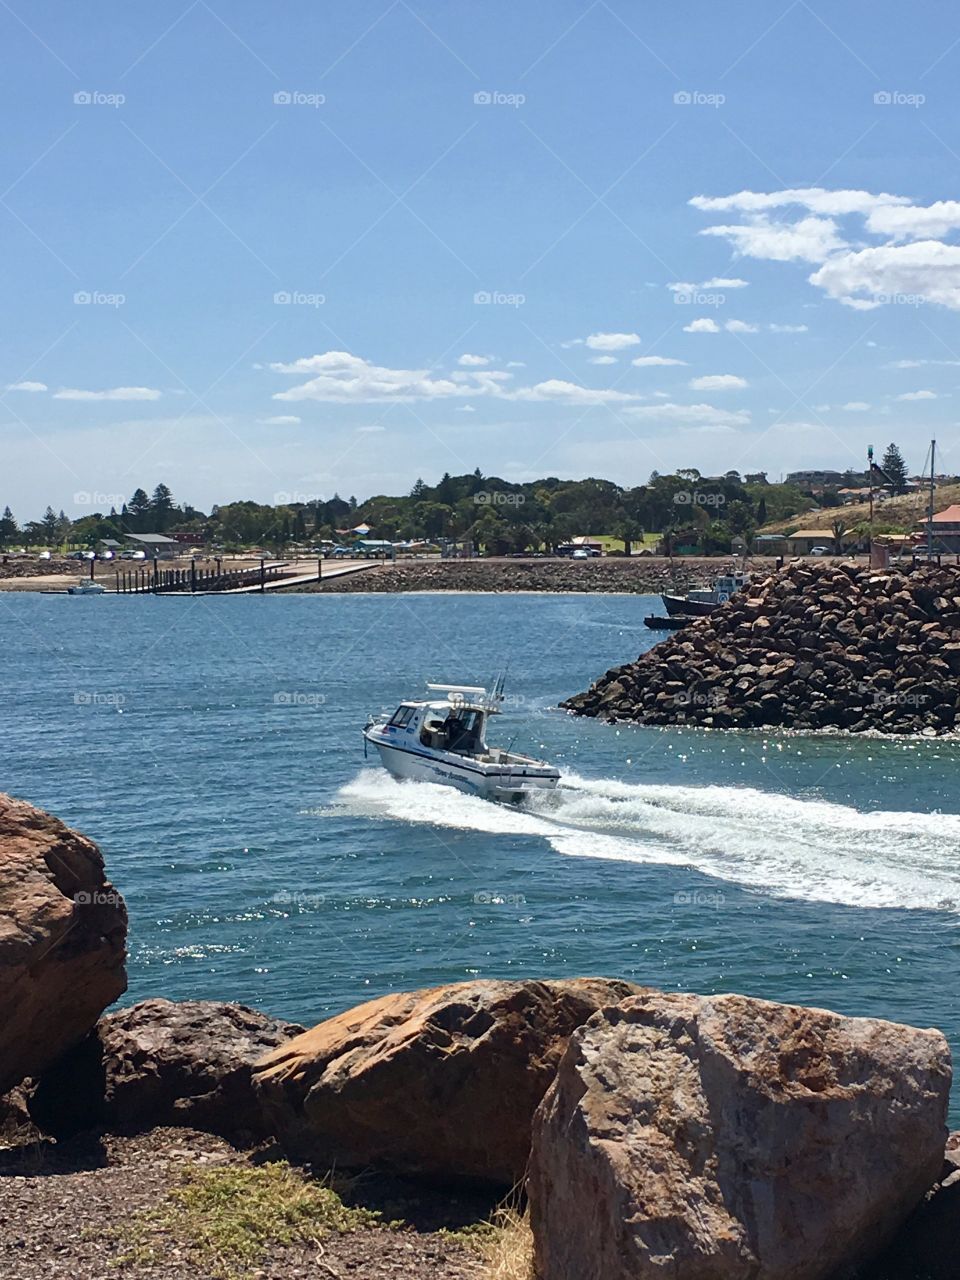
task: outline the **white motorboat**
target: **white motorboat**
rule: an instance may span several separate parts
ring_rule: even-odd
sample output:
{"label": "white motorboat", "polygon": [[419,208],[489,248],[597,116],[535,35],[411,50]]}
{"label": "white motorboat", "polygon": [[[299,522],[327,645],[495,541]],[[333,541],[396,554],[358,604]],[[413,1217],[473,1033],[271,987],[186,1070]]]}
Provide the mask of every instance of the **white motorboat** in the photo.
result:
{"label": "white motorboat", "polygon": [[485,735],[487,717],[502,712],[503,682],[500,678],[491,692],[481,687],[428,683],[432,698],[403,701],[391,717],[369,722],[364,729],[365,752],[368,743],[376,749],[384,766],[396,779],[426,781],[448,785],[488,799],[517,802],[532,792],[556,788],[560,771],[548,763],[487,745]]}
{"label": "white motorboat", "polygon": [[67,593],[73,595],[100,595],[106,593],[104,586],[89,579],[81,579],[78,583],[67,588]]}

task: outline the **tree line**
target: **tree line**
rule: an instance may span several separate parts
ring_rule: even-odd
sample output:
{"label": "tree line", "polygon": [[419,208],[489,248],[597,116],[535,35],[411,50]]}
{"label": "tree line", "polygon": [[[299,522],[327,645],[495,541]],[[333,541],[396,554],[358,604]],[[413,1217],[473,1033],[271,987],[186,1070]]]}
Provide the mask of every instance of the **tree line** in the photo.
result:
{"label": "tree line", "polygon": [[[230,550],[261,545],[280,552],[289,545],[343,540],[343,532],[363,523],[371,526],[371,537],[393,541],[471,540],[479,549],[495,554],[554,548],[578,535],[611,536],[624,541],[626,551],[649,535],[666,536],[675,547],[690,546],[705,554],[730,551],[736,538],[748,543],[755,532],[769,522],[784,521],[810,508],[814,497],[796,485],[769,483],[763,475],[744,478],[735,469],[718,476],[706,476],[693,467],[666,476],[654,471],[645,485],[626,487],[600,477],[571,481],[552,476],[519,484],[477,470],[457,477],[446,472],[435,486],[418,479],[407,495],[375,495],[362,503],[334,494],[331,498],[266,504],[242,500],[213,507],[208,514],[186,504],[177,503],[168,485],[158,484],[151,495],[139,487],[121,509],[91,513],[74,521],[48,507],[42,519],[20,527],[8,506],[0,520],[0,545],[93,546],[107,537],[122,542],[126,534],[151,532],[189,534],[197,544]],[[907,469],[899,450],[892,444],[884,455],[882,468],[894,493],[906,488]],[[815,496],[819,506],[840,506],[839,493],[828,490]],[[850,472],[845,481],[868,484],[868,475]]]}

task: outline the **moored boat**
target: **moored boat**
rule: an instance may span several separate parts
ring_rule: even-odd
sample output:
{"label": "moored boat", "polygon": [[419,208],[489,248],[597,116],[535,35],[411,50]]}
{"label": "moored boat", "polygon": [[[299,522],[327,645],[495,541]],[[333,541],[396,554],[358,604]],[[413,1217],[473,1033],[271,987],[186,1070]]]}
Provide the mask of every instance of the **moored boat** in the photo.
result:
{"label": "moored boat", "polygon": [[105,593],[104,586],[89,579],[81,579],[79,582],[67,588],[67,593],[71,595],[100,595]]}
{"label": "moored boat", "polygon": [[501,713],[503,700],[502,678],[489,693],[484,687],[429,683],[430,699],[403,701],[391,717],[369,722],[363,730],[365,744],[376,748],[382,764],[396,779],[425,781],[449,785],[484,798],[516,802],[533,792],[554,789],[559,781],[559,770],[546,762],[487,745],[485,736],[487,717]]}
{"label": "moored boat", "polygon": [[704,616],[712,612],[720,605],[727,602],[734,593],[746,584],[748,576],[742,573],[730,573],[716,577],[712,588],[699,588],[688,591],[686,596],[662,593],[661,598],[669,616],[684,615],[693,617]]}

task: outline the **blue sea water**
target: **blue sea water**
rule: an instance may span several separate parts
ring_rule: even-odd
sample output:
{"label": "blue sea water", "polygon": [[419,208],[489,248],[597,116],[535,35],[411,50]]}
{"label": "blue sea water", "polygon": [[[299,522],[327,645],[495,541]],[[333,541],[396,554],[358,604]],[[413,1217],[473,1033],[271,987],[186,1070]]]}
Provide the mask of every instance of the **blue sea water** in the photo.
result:
{"label": "blue sea water", "polygon": [[[152,995],[238,1000],[307,1023],[379,993],[478,976],[610,974],[671,990],[733,991],[938,1027],[960,1048],[960,743],[614,727],[558,713],[557,702],[658,640],[641,626],[650,598],[601,595],[304,595],[212,598],[66,597],[3,593],[0,598],[4,725],[0,740],[0,787],[50,810],[97,840],[131,913],[128,1002]],[[431,785],[395,783],[363,753],[360,730],[366,718],[437,679],[479,684],[507,665],[509,704],[490,737],[559,763],[568,787],[533,810],[515,811]]]}

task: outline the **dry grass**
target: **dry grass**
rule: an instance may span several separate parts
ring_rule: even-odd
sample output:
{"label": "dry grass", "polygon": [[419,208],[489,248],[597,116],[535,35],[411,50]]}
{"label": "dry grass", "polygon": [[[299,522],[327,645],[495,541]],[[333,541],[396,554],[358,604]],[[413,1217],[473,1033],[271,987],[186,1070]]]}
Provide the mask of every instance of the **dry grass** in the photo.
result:
{"label": "dry grass", "polygon": [[[848,528],[869,519],[869,502],[842,507],[822,509],[814,512],[802,513],[788,519],[767,523],[762,532],[782,532],[787,529],[810,529],[829,528],[835,519],[841,519]],[[890,498],[876,504],[874,516],[877,524],[901,526],[905,531],[913,530],[920,520],[926,518],[930,495],[925,491],[916,493]],[[960,501],[960,485],[940,485],[935,492],[935,507],[938,512]]]}
{"label": "dry grass", "polygon": [[484,1265],[483,1280],[534,1280],[533,1257],[533,1238],[528,1214],[521,1215],[515,1207],[498,1210],[493,1220],[493,1230],[482,1239],[479,1246]]}

